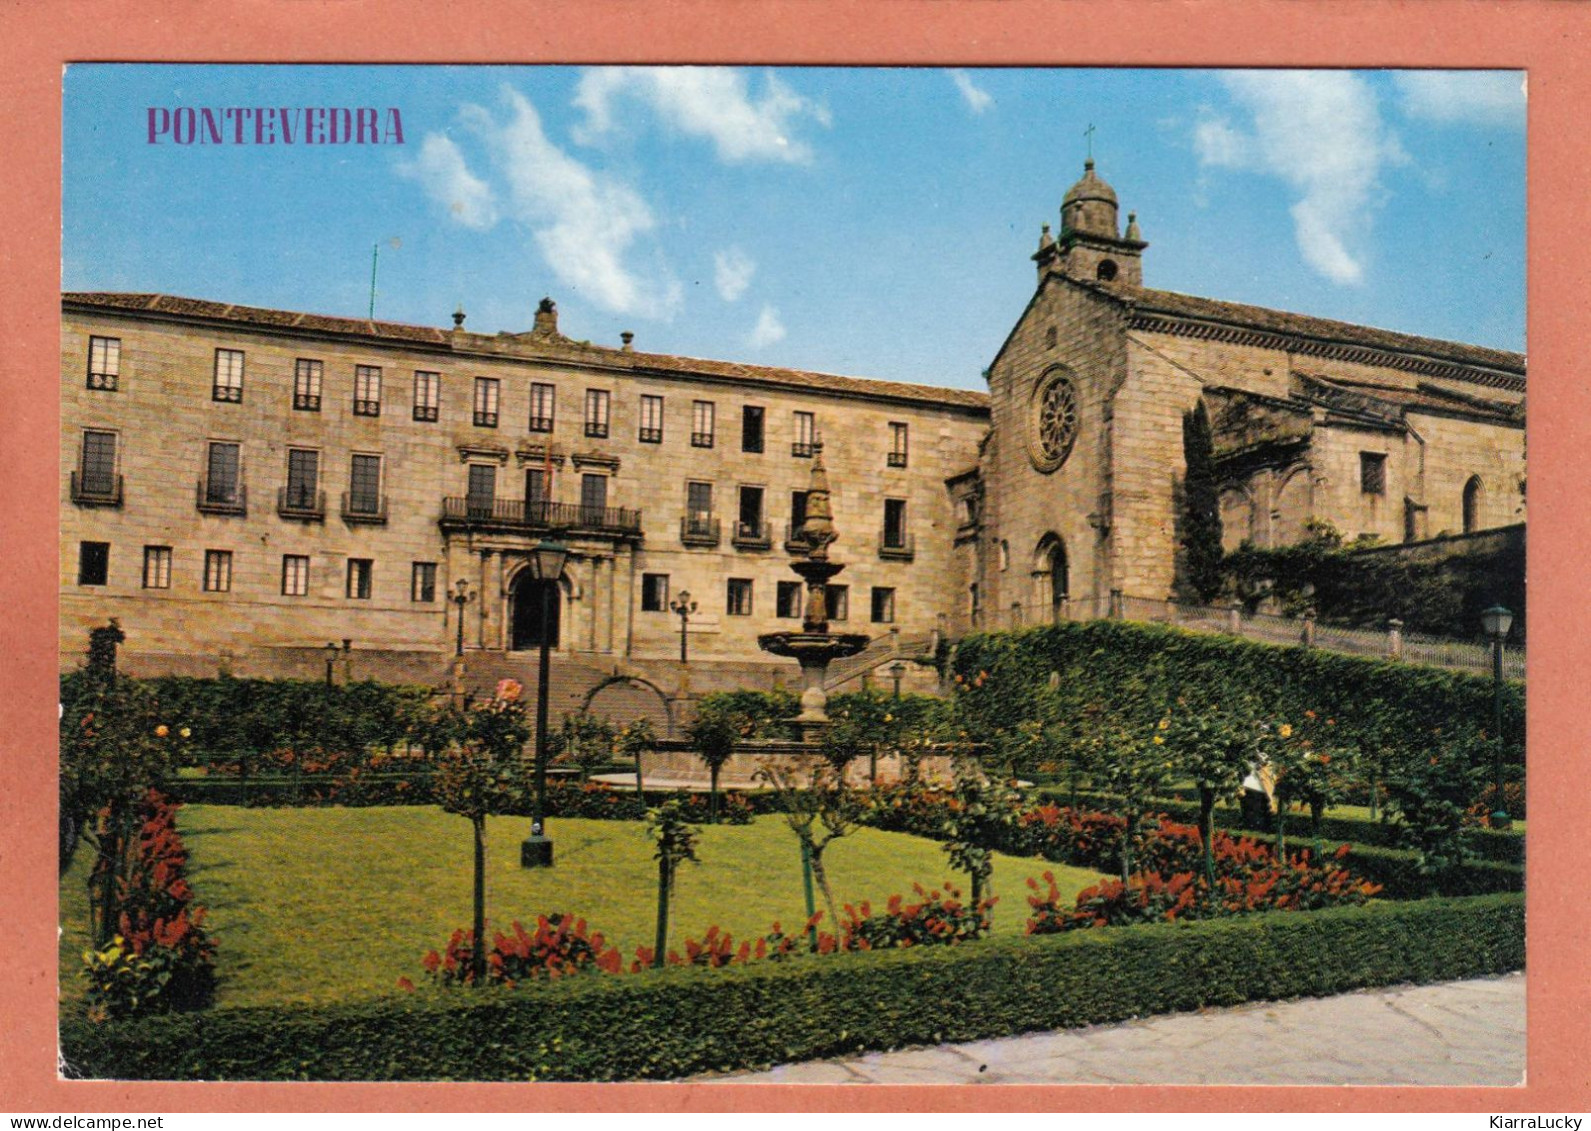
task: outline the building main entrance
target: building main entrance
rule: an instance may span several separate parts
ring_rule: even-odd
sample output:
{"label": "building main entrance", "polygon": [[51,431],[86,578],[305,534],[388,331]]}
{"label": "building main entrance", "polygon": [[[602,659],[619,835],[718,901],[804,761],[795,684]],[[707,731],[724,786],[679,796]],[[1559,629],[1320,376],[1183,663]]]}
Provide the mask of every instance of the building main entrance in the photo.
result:
{"label": "building main entrance", "polygon": [[517,651],[540,648],[544,640],[552,648],[558,648],[561,605],[561,596],[557,582],[535,580],[525,571],[516,578],[511,590],[511,635],[510,648]]}

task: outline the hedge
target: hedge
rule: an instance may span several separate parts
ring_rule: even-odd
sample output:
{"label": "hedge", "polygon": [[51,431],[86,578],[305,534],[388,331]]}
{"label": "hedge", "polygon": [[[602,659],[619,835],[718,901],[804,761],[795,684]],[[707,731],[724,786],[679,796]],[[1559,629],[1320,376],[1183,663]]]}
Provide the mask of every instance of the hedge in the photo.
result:
{"label": "hedge", "polygon": [[[1400,847],[1403,828],[1395,821],[1382,822],[1361,818],[1324,816],[1321,823],[1321,840],[1334,845],[1344,842],[1365,846],[1395,848]],[[1522,867],[1525,859],[1525,836],[1520,833],[1475,827],[1468,830],[1467,846],[1477,859]],[[1149,800],[1149,807],[1184,823],[1195,824],[1199,811],[1197,803],[1169,798]],[[1216,807],[1214,820],[1216,827],[1267,840],[1270,833],[1243,828],[1241,811],[1228,807]],[[1309,816],[1295,811],[1289,813],[1287,827],[1288,840],[1304,843],[1312,839]],[[1121,803],[1118,797],[1081,789],[1077,794],[1079,804],[1110,812]],[[1035,797],[1064,806],[1071,805],[1072,791],[1059,786],[1045,786],[1035,790]]]}
{"label": "hedge", "polygon": [[578,977],[511,991],[422,992],[336,1006],[248,1008],[99,1025],[74,1017],[62,1020],[61,1039],[66,1075],[79,1078],[392,1080],[661,1079],[921,1044],[973,1040],[1260,1000],[1333,994],[1364,987],[1495,975],[1524,967],[1524,900],[1518,895],[1500,895],[1149,926],[1078,931],[1054,936],[991,939],[959,946],[800,959],[717,969],[677,968],[634,975]]}
{"label": "hedge", "polygon": [[[1035,699],[1055,671],[1069,700],[1099,704],[1123,716],[1153,719],[1191,687],[1215,702],[1253,701],[1275,718],[1298,717],[1307,709],[1336,717],[1343,738],[1401,757],[1424,752],[1435,742],[1476,741],[1495,726],[1492,679],[1465,673],[1119,621],[1090,621],[967,636],[955,650],[952,674],[965,681],[962,695],[975,716],[1009,728],[1037,715]],[[1524,685],[1505,681],[1502,690],[1504,757],[1513,765],[1524,763]]]}

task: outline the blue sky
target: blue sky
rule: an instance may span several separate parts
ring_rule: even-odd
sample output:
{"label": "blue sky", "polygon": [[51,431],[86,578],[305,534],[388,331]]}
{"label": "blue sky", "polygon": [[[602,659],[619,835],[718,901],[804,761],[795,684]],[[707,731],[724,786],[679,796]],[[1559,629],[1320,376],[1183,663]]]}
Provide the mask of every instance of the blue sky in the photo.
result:
{"label": "blue sky", "polygon": [[[1419,72],[968,69],[166,66],[73,65],[64,80],[63,289],[160,292],[317,313],[363,316],[369,308],[372,246],[381,246],[376,317],[443,327],[460,304],[473,331],[526,330],[544,293],[557,299],[564,333],[610,345],[631,329],[639,349],[974,388],[1035,286],[1030,254],[1083,165],[1090,123],[1097,167],[1144,230],[1146,285],[1511,349],[1524,349],[1525,102],[1519,72]],[[149,107],[398,107],[404,145],[148,144]]]}

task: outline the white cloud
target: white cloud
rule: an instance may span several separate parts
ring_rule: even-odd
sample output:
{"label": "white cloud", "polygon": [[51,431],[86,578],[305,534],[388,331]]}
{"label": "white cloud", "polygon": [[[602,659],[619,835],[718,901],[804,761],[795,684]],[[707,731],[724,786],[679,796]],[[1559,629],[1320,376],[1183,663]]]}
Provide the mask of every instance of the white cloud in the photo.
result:
{"label": "white cloud", "polygon": [[780,319],[777,311],[770,305],[764,305],[757,322],[748,339],[751,347],[760,348],[773,344],[783,339],[786,335],[786,329]]}
{"label": "white cloud", "polygon": [[984,90],[975,85],[965,70],[952,68],[949,73],[969,107],[976,114],[982,114],[993,102],[993,97]]}
{"label": "white cloud", "polygon": [[732,303],[738,300],[747,290],[756,270],[756,264],[744,251],[736,247],[714,253],[714,272],[716,289],[723,300]]}
{"label": "white cloud", "polygon": [[445,135],[431,134],[424,139],[415,163],[400,166],[401,173],[419,181],[429,197],[447,209],[455,220],[467,227],[478,230],[490,229],[498,220],[496,201],[490,186],[469,171],[463,156],[455,143]]}
{"label": "white cloud", "polygon": [[1520,128],[1524,127],[1526,103],[1525,73],[1520,71],[1406,71],[1393,74],[1393,83],[1399,95],[1402,112],[1409,118],[1441,124],[1464,124]]}
{"label": "white cloud", "polygon": [[485,230],[504,217],[527,227],[554,277],[607,311],[667,319],[680,304],[681,287],[662,272],[654,279],[641,278],[631,268],[636,239],[657,223],[642,196],[616,179],[592,169],[567,154],[546,136],[535,108],[523,95],[505,86],[506,120],[500,120],[480,105],[465,105],[460,117],[482,141],[503,187],[500,192],[468,170],[463,155],[449,139],[430,134],[422,145],[418,174],[431,196],[444,204],[459,223]]}
{"label": "white cloud", "polygon": [[1229,72],[1221,80],[1246,117],[1241,126],[1207,113],[1194,130],[1195,151],[1204,165],[1276,176],[1288,184],[1297,197],[1291,208],[1297,243],[1304,260],[1319,273],[1340,284],[1359,283],[1363,274],[1363,250],[1372,229],[1382,165],[1408,159],[1383,123],[1374,91],[1362,77],[1343,71],[1269,72]]}
{"label": "white cloud", "polygon": [[585,124],[574,133],[578,141],[589,144],[615,129],[614,106],[622,98],[634,98],[649,106],[663,122],[687,135],[708,139],[716,146],[720,159],[729,162],[767,161],[805,163],[813,156],[809,145],[791,135],[802,119],[829,125],[828,111],[795,93],[771,73],[766,76],[761,96],[753,98],[745,74],[736,69],[697,67],[620,67],[589,69],[582,74],[574,104],[586,112]]}

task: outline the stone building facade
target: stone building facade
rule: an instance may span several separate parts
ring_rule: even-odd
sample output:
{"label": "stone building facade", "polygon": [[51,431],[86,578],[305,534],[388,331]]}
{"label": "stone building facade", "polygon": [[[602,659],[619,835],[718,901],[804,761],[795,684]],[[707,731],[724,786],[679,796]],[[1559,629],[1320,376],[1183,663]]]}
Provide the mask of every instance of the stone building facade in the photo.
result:
{"label": "stone building facade", "polygon": [[[1041,232],[1036,290],[988,370],[989,394],[650,353],[571,340],[544,299],[524,334],[442,329],[260,309],[152,294],[79,293],[63,295],[61,456],[61,665],[76,666],[91,626],[119,618],[130,670],[314,675],[334,644],[352,640],[371,675],[433,680],[458,647],[511,658],[550,636],[559,651],[622,672],[678,660],[681,622],[669,607],[687,589],[696,603],[687,636],[692,660],[741,666],[747,681],[794,674],[794,665],[760,653],[755,638],[800,620],[796,528],[818,440],[833,483],[842,591],[830,613],[838,631],[917,638],[1068,616],[1107,615],[1112,593],[1163,601],[1178,591],[1183,415],[1202,401],[1213,425],[1225,544],[1286,545],[1318,521],[1394,544],[1524,521],[1524,358],[1517,354],[1144,288],[1144,241],[1135,216],[1120,230],[1116,195],[1089,164],[1063,200],[1059,235]],[[572,551],[543,623],[542,585],[528,568],[531,547],[555,533]]]}
{"label": "stone building facade", "polygon": [[[847,564],[833,611],[840,630],[919,637],[955,629],[941,618],[955,525],[943,469],[964,463],[988,427],[984,394],[661,355],[574,341],[559,332],[554,304],[543,300],[529,333],[488,335],[449,330],[308,315],[147,294],[69,294],[63,297],[61,481],[61,658],[67,668],[80,661],[88,628],[116,616],[129,637],[123,653],[129,670],[309,675],[320,671],[329,644],[351,639],[368,674],[433,679],[459,644],[457,585],[464,582],[463,643],[468,654],[531,651],[548,631],[560,654],[588,656],[605,667],[678,657],[681,621],[669,608],[685,589],[697,605],[688,625],[691,661],[743,661],[795,668],[757,651],[756,636],[800,621],[793,533],[818,445],[833,480],[839,559]],[[571,551],[544,625],[541,585],[527,569],[532,545],[555,533]]]}
{"label": "stone building facade", "polygon": [[989,369],[992,426],[975,471],[962,477],[955,489],[974,502],[978,520],[961,534],[970,580],[966,605],[985,627],[1108,612],[1112,593],[1160,602],[1178,591],[1184,415],[1202,401],[1212,424],[1225,545],[1280,546],[1303,538],[1311,522],[1329,523],[1349,539],[1365,534],[1390,544],[1523,522],[1525,359],[1518,354],[1145,288],[1142,284],[1145,243],[1134,215],[1121,234],[1116,193],[1096,175],[1092,161],[1064,199],[1058,238],[1044,225],[1037,254],[1038,287]]}

